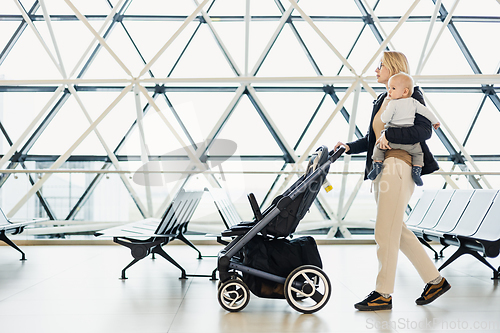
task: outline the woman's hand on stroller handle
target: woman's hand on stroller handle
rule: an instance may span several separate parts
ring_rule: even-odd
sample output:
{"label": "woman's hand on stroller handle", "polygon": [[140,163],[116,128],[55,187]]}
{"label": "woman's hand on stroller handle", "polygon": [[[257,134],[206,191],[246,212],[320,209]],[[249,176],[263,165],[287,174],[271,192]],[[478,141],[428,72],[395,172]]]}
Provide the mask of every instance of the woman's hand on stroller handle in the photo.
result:
{"label": "woman's hand on stroller handle", "polygon": [[332,163],[336,161],[342,154],[348,150],[348,146],[343,144],[340,142],[339,142],[332,151],[329,152],[329,158],[331,162]]}
{"label": "woman's hand on stroller handle", "polygon": [[350,147],[346,144],[342,142],[339,141],[335,146],[334,149],[334,151],[336,151],[340,148],[339,147],[343,146],[345,150],[345,152],[348,152],[350,149]]}

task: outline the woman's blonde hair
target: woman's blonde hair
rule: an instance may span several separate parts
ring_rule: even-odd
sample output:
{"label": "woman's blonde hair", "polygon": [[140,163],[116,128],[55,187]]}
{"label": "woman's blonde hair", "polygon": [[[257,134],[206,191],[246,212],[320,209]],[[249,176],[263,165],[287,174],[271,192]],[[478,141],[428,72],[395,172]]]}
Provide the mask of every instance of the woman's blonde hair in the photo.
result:
{"label": "woman's blonde hair", "polygon": [[403,72],[409,75],[409,65],[408,61],[406,57],[403,53],[396,51],[385,51],[383,54],[382,61],[383,65],[389,70],[391,76]]}

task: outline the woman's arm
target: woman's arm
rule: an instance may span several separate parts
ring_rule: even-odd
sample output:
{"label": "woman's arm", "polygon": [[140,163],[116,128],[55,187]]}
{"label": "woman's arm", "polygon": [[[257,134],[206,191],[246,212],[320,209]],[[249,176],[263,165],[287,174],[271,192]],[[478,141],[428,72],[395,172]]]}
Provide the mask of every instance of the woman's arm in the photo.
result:
{"label": "woman's arm", "polygon": [[398,128],[394,127],[388,128],[385,133],[385,136],[388,141],[399,144],[413,144],[427,140],[431,137],[432,133],[432,125],[430,121],[425,117],[419,114],[416,114],[413,126],[409,127],[402,127]]}
{"label": "woman's arm", "polygon": [[348,145],[350,149],[345,153],[349,154],[356,154],[360,153],[365,152],[368,150],[368,134],[369,136],[368,132],[364,137],[352,142],[348,142],[347,145]]}
{"label": "woman's arm", "polygon": [[[393,142],[399,144],[413,144],[427,140],[431,137],[432,133],[432,125],[430,120],[421,115],[417,113],[414,121],[414,125],[410,127],[398,128],[388,128],[384,135],[389,142]],[[425,106],[423,95],[418,86],[416,86],[413,93],[412,97],[423,105]]]}

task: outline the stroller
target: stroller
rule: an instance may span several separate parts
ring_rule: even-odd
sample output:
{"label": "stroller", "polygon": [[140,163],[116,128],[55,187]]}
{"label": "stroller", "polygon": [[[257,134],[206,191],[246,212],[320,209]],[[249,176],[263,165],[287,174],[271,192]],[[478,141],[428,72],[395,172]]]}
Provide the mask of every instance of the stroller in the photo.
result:
{"label": "stroller", "polygon": [[241,222],[222,232],[221,237],[231,237],[231,242],[225,242],[219,237],[219,241],[226,246],[218,254],[218,268],[220,280],[218,288],[218,300],[221,307],[230,312],[236,312],[245,308],[249,302],[250,290],[258,297],[277,298],[285,298],[292,308],[303,313],[313,313],[326,306],[331,294],[331,285],[328,277],[321,269],[321,259],[314,240],[311,236],[288,239],[309,209],[326,179],[330,165],[338,159],[346,149],[342,145],[338,150],[329,152],[327,146],[321,146],[310,158],[306,172],[281,195],[275,198],[272,204],[262,213],[252,192],[248,196],[255,217],[253,221]]}

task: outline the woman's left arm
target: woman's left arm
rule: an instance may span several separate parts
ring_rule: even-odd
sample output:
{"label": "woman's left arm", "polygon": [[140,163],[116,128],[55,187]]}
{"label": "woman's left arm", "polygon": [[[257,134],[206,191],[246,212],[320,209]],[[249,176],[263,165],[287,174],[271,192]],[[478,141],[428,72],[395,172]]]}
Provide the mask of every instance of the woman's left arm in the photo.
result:
{"label": "woman's left arm", "polygon": [[[414,120],[414,125],[410,127],[395,128],[393,127],[387,129],[385,133],[385,137],[389,142],[393,142],[399,144],[413,144],[428,140],[432,134],[432,124],[430,120],[416,112],[416,116]],[[415,87],[412,97],[425,106],[425,103],[422,92],[420,91],[419,87]]]}
{"label": "woman's left arm", "polygon": [[425,117],[419,114],[416,114],[413,126],[407,127],[402,127],[398,128],[394,127],[388,128],[385,132],[385,136],[388,141],[399,144],[413,144],[428,140],[432,134],[432,125],[430,121]]}

